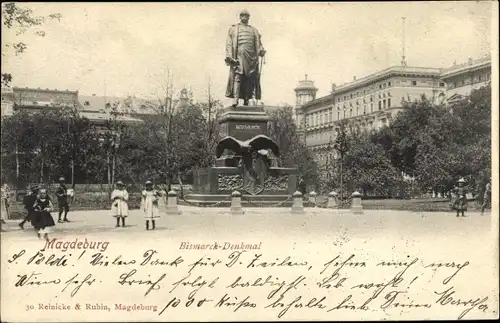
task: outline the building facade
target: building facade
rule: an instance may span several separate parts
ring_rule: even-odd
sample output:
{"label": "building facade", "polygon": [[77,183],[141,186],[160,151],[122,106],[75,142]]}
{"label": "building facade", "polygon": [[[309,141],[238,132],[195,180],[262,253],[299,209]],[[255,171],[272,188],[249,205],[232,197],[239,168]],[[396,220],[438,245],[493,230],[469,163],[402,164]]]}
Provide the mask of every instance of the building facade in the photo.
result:
{"label": "building facade", "polygon": [[12,87],[12,101],[14,109],[23,109],[29,111],[54,110],[69,108],[70,109],[78,108],[78,91],[45,89],[37,88],[28,88]]}
{"label": "building facade", "polygon": [[442,70],[441,76],[442,82],[446,83],[446,103],[451,104],[462,99],[470,94],[472,91],[491,84],[491,56],[486,56],[475,60],[470,57],[467,63],[455,64],[448,68]]}
{"label": "building facade", "polygon": [[429,99],[436,101],[445,96],[445,83],[440,80],[440,69],[435,68],[394,66],[360,79],[354,77],[353,81],[339,86],[332,84],[332,89],[329,95],[316,99],[309,100],[299,99],[297,94],[296,117],[298,127],[307,146],[312,152],[320,166],[326,167],[337,157],[332,145],[335,138],[339,123],[343,120],[347,120],[351,126],[361,130],[368,130],[377,129],[389,125],[396,115],[402,108],[403,102],[419,100],[423,94]]}
{"label": "building facade", "polygon": [[[96,109],[92,110],[89,105],[88,97],[80,97],[78,91],[44,89],[36,88],[23,88],[16,87],[12,88],[2,88],[2,117],[7,117],[12,115],[16,109],[20,109],[30,112],[34,112],[56,110],[67,109],[76,110],[82,117],[86,117],[91,123],[98,127],[102,127],[105,121],[109,119],[109,115],[106,110],[96,108],[101,105],[98,97],[93,96]],[[119,116],[120,121],[130,124],[138,123],[142,122],[142,120],[128,116]],[[105,108],[105,101],[102,101],[102,107]],[[81,99],[87,106],[81,104]]]}

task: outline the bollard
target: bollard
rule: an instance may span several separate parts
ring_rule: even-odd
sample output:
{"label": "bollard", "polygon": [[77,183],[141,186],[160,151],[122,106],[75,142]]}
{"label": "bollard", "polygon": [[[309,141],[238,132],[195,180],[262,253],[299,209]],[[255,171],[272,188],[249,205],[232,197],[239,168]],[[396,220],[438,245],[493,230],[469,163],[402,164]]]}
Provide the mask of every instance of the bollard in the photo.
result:
{"label": "bollard", "polygon": [[353,213],[358,214],[363,214],[363,210],[361,201],[362,199],[362,195],[358,192],[357,191],[352,194],[352,199],[350,211]]}
{"label": "bollard", "polygon": [[339,206],[337,200],[337,193],[333,191],[329,193],[328,198],[327,208],[337,208]]}
{"label": "bollard", "polygon": [[233,215],[243,215],[244,213],[241,203],[241,198],[242,194],[241,193],[237,191],[233,191],[231,195],[231,200],[230,213]]}
{"label": "bollard", "polygon": [[181,213],[178,208],[177,201],[177,193],[173,190],[172,190],[167,193],[167,201],[166,212],[167,214],[178,215]]}
{"label": "bollard", "polygon": [[313,204],[315,208],[316,206],[317,208],[317,193],[314,191],[313,191],[309,193],[309,202]]}
{"label": "bollard", "polygon": [[293,199],[292,204],[291,213],[294,214],[303,214],[304,212],[303,201],[303,197],[301,192],[297,191],[294,194],[293,192],[292,199]]}

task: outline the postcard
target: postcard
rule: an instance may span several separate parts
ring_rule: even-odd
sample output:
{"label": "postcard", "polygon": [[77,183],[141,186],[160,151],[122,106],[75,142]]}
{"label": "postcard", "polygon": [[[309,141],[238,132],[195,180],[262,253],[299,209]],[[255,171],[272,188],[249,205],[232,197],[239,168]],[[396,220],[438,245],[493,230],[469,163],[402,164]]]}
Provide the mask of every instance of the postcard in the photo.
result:
{"label": "postcard", "polygon": [[499,318],[498,125],[498,2],[461,2],[237,3],[2,3],[2,102],[1,119],[2,175],[0,271],[1,291],[1,322],[89,322],[248,321],[473,320]]}

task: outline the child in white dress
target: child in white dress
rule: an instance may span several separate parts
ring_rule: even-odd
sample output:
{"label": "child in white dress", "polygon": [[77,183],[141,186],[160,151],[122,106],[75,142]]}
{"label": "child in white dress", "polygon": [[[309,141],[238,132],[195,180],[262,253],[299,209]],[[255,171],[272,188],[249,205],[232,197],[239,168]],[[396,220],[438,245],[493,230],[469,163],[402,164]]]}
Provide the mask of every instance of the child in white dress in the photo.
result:
{"label": "child in white dress", "polygon": [[116,219],[116,227],[120,227],[120,220],[121,218],[122,227],[125,227],[125,218],[128,217],[128,203],[129,195],[122,181],[118,181],[116,184],[116,189],[112,193],[111,197],[112,203],[111,209],[113,217],[117,218]]}
{"label": "child in white dress", "polygon": [[151,181],[147,181],[145,184],[146,188],[142,192],[141,207],[144,213],[144,217],[146,221],[146,230],[149,230],[149,223],[151,220],[151,229],[154,230],[155,228],[155,220],[160,217],[159,208],[159,200],[161,194],[157,191],[153,189],[153,185]]}

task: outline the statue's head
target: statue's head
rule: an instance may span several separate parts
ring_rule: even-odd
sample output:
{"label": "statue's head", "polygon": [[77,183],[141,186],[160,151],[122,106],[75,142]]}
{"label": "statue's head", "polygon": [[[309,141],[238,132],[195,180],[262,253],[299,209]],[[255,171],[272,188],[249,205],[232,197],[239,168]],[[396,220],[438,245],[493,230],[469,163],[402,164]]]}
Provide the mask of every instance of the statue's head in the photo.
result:
{"label": "statue's head", "polygon": [[245,24],[248,23],[250,16],[250,14],[248,10],[245,9],[240,12],[240,21]]}

